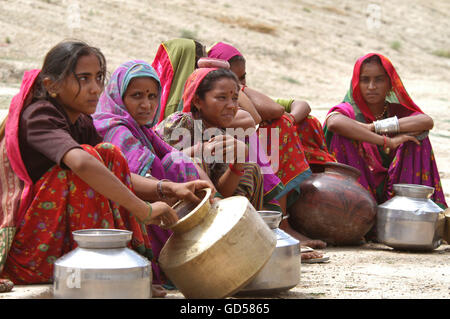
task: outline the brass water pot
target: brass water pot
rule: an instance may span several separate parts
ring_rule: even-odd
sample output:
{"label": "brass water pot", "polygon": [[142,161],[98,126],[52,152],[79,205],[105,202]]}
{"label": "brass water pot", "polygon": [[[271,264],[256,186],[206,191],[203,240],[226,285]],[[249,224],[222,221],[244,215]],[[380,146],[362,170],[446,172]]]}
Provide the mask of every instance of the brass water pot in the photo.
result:
{"label": "brass water pot", "polygon": [[198,206],[182,201],[173,206],[180,217],[179,221],[169,227],[173,233],[162,249],[159,258],[159,264],[167,276],[186,298],[192,299],[203,298],[223,298],[233,295],[253,279],[270,258],[276,246],[277,238],[248,200],[242,196],[234,196],[219,201],[211,206],[209,200],[211,189],[205,189],[202,202]]}

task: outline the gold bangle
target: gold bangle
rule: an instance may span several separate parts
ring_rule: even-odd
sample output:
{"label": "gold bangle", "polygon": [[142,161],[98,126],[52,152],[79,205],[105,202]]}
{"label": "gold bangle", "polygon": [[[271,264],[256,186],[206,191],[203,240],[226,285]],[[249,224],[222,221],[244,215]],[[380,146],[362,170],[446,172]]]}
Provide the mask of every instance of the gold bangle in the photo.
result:
{"label": "gold bangle", "polygon": [[145,219],[141,222],[144,224],[146,224],[150,222],[152,215],[152,207],[151,203],[150,203],[146,201],[144,202],[149,206],[149,210],[147,215]]}

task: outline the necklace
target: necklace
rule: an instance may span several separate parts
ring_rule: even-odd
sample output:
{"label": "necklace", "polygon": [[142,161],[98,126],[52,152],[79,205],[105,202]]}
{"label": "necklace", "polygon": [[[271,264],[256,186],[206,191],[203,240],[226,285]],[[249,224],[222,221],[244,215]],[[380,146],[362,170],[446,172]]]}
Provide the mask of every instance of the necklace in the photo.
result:
{"label": "necklace", "polygon": [[384,108],[382,113],[376,116],[375,115],[376,120],[380,120],[384,118],[386,112],[387,112],[388,107],[388,103],[389,102],[385,101]]}

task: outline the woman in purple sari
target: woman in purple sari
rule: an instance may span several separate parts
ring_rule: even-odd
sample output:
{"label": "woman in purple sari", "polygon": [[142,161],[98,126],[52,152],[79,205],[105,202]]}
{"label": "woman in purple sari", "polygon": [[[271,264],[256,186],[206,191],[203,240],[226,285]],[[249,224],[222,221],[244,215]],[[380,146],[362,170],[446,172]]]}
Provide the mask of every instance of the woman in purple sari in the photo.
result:
{"label": "woman in purple sari", "polygon": [[342,103],[330,109],[324,123],[324,130],[328,148],[339,162],[358,168],[361,172],[359,182],[372,194],[379,205],[393,196],[393,184],[401,183],[416,184],[434,187],[435,191],[431,199],[437,204],[443,208],[447,207],[428,133],[433,127],[433,120],[420,109],[411,99],[405,89],[392,63],[385,57],[379,54],[371,53],[358,59],[355,65],[350,89]]}
{"label": "woman in purple sari", "polygon": [[[95,127],[104,140],[112,143],[120,148],[126,157],[131,172],[144,176],[160,180],[159,194],[161,200],[172,204],[173,200],[164,197],[164,180],[169,180],[175,182],[185,182],[198,179],[209,180],[205,172],[200,169],[192,160],[163,141],[152,129],[159,117],[160,109],[160,97],[161,87],[159,79],[153,67],[144,61],[134,60],[123,64],[117,68],[113,74],[109,83],[100,97],[96,112],[93,116]],[[148,226],[148,231],[154,255],[154,261],[158,258],[160,251],[171,234],[171,230],[164,230],[155,225]],[[153,273],[153,284],[166,283],[166,278],[156,263],[152,263]]]}

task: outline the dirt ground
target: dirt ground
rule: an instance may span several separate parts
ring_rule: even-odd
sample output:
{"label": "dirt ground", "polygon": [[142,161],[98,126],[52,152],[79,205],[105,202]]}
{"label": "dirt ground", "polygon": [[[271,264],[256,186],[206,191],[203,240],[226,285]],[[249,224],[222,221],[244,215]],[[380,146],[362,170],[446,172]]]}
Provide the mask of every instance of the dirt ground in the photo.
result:
{"label": "dirt ground", "polygon": [[[354,63],[358,57],[369,52],[380,52],[390,58],[413,100],[434,119],[435,126],[430,135],[446,198],[450,199],[450,83],[450,2],[445,0],[398,0],[394,1],[326,0],[287,0],[276,2],[265,0],[234,1],[204,0],[193,1],[185,0],[109,1],[101,0],[1,0],[0,5],[0,109],[7,110],[11,98],[18,90],[23,71],[32,68],[39,68],[46,52],[61,39],[74,38],[84,40],[102,49],[106,57],[110,74],[121,63],[131,59],[142,59],[152,62],[160,42],[177,37],[194,38],[209,47],[217,41],[224,41],[235,45],[247,58],[248,85],[258,89],[273,97],[294,98],[309,101],[313,114],[322,121],[328,109],[342,100],[349,86]],[[430,253],[397,252],[383,245],[371,244],[359,247],[330,247],[325,250],[332,262],[326,264],[302,265],[301,285],[278,297],[287,298],[450,298],[450,246],[444,245]]]}

